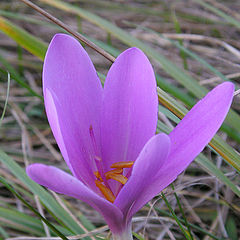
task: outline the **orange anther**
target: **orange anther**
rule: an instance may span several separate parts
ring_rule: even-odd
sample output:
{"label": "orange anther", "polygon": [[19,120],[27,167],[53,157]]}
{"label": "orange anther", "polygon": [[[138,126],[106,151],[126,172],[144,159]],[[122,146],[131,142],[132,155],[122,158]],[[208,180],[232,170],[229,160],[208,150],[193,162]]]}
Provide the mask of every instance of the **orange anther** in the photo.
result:
{"label": "orange anther", "polygon": [[103,182],[103,180],[101,176],[99,171],[95,171],[94,174],[99,181]]}
{"label": "orange anther", "polygon": [[115,201],[115,197],[110,189],[108,188],[104,185],[98,180],[95,180],[95,183],[96,185],[107,200],[113,203]]}
{"label": "orange anther", "polygon": [[108,176],[106,176],[106,179],[112,179],[117,181],[123,184],[124,185],[128,180],[128,178],[120,174],[108,174]]}
{"label": "orange anther", "polygon": [[122,174],[123,173],[123,169],[114,169],[112,170],[111,170],[105,173],[105,177],[108,179],[109,179],[108,176],[112,174]]}
{"label": "orange anther", "polygon": [[132,161],[123,161],[121,162],[117,162],[111,165],[111,168],[131,168],[133,166],[134,162]]}

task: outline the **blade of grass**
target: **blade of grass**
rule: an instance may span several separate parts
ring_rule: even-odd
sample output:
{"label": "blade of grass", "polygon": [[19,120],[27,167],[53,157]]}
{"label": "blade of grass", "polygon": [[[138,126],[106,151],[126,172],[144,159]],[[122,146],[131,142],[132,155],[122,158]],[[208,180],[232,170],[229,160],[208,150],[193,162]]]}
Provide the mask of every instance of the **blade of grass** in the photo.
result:
{"label": "blade of grass", "polygon": [[163,38],[163,39],[168,41],[173,45],[193,59],[194,59],[200,63],[208,69],[213,73],[224,81],[231,81],[226,77],[220,72],[206,61],[202,58],[196,54],[192,51],[183,46],[183,45],[181,42],[170,39],[163,35],[149,28],[134,24],[130,23],[128,24],[133,25],[139,28],[156,35],[157,36]]}
{"label": "blade of grass", "polygon": [[44,235],[43,229],[41,227],[41,223],[36,217],[34,218],[27,215],[18,211],[19,210],[13,210],[0,207],[0,218],[6,219],[5,218],[13,223],[11,227],[9,224],[9,228],[12,228],[17,230],[35,235],[40,236],[40,237]]}
{"label": "blade of grass", "polygon": [[195,104],[196,100],[187,93],[183,92],[182,90],[175,86],[171,84],[170,84],[163,78],[159,75],[156,74],[156,78],[157,84],[161,89],[169,93],[184,103],[188,106],[193,106]]}
{"label": "blade of grass", "polygon": [[17,47],[18,61],[19,62],[18,71],[21,77],[22,75],[23,77],[23,72],[24,70],[22,65],[21,64],[21,63],[23,59],[23,49],[19,44]]}
{"label": "blade of grass", "polygon": [[58,230],[46,219],[26,201],[5,181],[5,179],[0,176],[0,182],[10,191],[26,206],[40,218],[43,222],[57,234],[60,238],[64,240],[68,240],[68,238],[66,237]]}
{"label": "blade of grass", "polygon": [[9,96],[10,86],[10,75],[8,72],[8,83],[7,88],[6,97],[4,105],[3,111],[1,115],[0,122],[0,129],[1,127],[2,121],[4,117],[6,110]]}
{"label": "blade of grass", "polygon": [[[173,21],[175,28],[176,33],[180,33],[178,34],[182,33],[181,29],[180,24],[177,17],[175,13],[175,10],[172,14]],[[184,51],[180,50],[180,54],[179,52],[181,58],[182,58],[184,69],[188,70],[188,66],[187,59],[186,55]],[[183,45],[183,40],[179,39],[181,40],[178,40],[178,42],[182,47]]]}
{"label": "blade of grass", "polygon": [[0,30],[13,39],[21,46],[42,60],[44,59],[45,53],[47,49],[47,45],[41,41],[40,41],[35,37],[31,35],[27,32],[9,21],[3,17],[0,16]]}
{"label": "blade of grass", "polygon": [[72,29],[67,25],[58,19],[35,4],[33,3],[29,0],[19,0],[21,1],[32,8],[37,11],[45,17],[47,18],[70,33],[76,38],[90,47],[103,56],[107,59],[112,62],[114,62],[115,58],[111,55],[103,50],[103,49],[99,47],[92,42],[90,41],[81,34],[77,32]]}
{"label": "blade of grass", "polygon": [[229,239],[234,240],[238,240],[238,229],[237,224],[234,218],[230,216],[227,220],[226,223],[226,228],[229,238]]}
{"label": "blade of grass", "polygon": [[189,235],[185,230],[182,224],[179,220],[171,206],[164,194],[165,193],[161,193],[162,198],[164,201],[169,210],[172,215],[174,219],[178,225],[182,233],[183,233],[187,240],[191,240],[190,236]]}
{"label": "blade of grass", "polygon": [[[223,240],[219,238],[211,233],[200,227],[194,224],[189,223],[189,226],[194,229],[201,233],[205,234],[206,235],[207,235],[213,239],[218,240]],[[166,211],[165,211],[154,206],[154,208],[156,211],[164,216],[166,216],[172,218],[174,217]],[[180,222],[183,223],[184,223],[184,220],[178,217],[177,217]],[[149,207],[151,207],[148,204],[146,205]]]}
{"label": "blade of grass", "polygon": [[144,238],[138,234],[134,232],[133,231],[133,236],[139,240],[144,240]]}
{"label": "blade of grass", "polygon": [[[164,9],[164,11],[155,10],[153,7],[148,7],[146,6],[146,2],[143,2],[143,5],[136,6],[132,6],[127,4],[123,4],[120,2],[106,1],[86,0],[81,0],[81,2],[84,2],[89,4],[85,7],[87,7],[91,9],[104,9],[105,12],[107,8],[109,10],[128,12],[131,12],[140,13],[152,16],[155,15],[164,19],[165,20],[163,21],[170,22],[171,18],[171,13],[168,9]],[[189,13],[185,12],[181,12],[181,7],[180,9],[176,9],[178,10],[177,15],[183,19],[190,20],[191,22],[207,24],[226,24],[225,22],[211,19],[206,16],[202,17],[203,16],[199,16]]]}
{"label": "blade of grass", "polygon": [[0,228],[0,233],[4,238],[2,239],[6,239],[10,237],[9,236],[7,232],[1,227]]}
{"label": "blade of grass", "polygon": [[24,21],[30,23],[39,25],[54,26],[56,25],[51,24],[48,22],[33,18],[32,16],[29,16],[15,12],[13,12],[2,10],[0,8],[0,16],[6,17],[8,18],[15,19],[20,21]]}
{"label": "blade of grass", "polygon": [[[176,192],[174,192],[174,195],[177,202],[178,206],[183,218],[185,226],[187,227],[188,233],[189,236],[191,240],[195,240],[194,239],[192,235],[190,227],[185,215],[185,214],[181,205],[180,201]],[[174,186],[175,185],[171,184],[172,189],[175,190]]]}
{"label": "blade of grass", "polygon": [[30,94],[37,97],[42,100],[43,100],[43,97],[41,96],[37,93],[27,84],[25,82],[21,76],[19,74],[11,65],[12,64],[9,64],[5,58],[0,54],[0,61],[2,64],[7,70],[11,75],[12,79],[18,83],[19,85],[28,90]]}
{"label": "blade of grass", "polygon": [[226,14],[220,10],[213,6],[201,0],[192,0],[198,3],[207,9],[219,16],[223,18],[229,23],[239,29],[240,29],[240,22],[234,18]]}
{"label": "blade of grass", "polygon": [[[19,212],[19,210],[12,207],[13,208],[7,207],[0,207],[0,217],[5,218],[6,218],[11,221],[12,221],[18,225],[16,226],[21,226],[17,229],[22,231],[23,229],[21,228],[25,226],[29,228],[32,234],[36,234],[38,236],[44,236],[45,234],[43,228],[43,226],[41,220],[35,217],[33,217],[28,214],[22,213],[24,212]],[[58,226],[54,226],[64,234],[64,235],[69,233],[65,228]],[[56,235],[52,230],[51,231],[53,235]],[[11,183],[11,186],[15,189],[13,185]]]}

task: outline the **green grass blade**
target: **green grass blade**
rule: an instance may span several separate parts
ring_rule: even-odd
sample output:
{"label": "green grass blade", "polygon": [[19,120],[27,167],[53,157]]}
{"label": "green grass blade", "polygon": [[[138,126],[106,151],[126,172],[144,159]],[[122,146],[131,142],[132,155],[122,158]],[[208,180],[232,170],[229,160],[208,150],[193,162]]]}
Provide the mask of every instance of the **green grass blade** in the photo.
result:
{"label": "green grass blade", "polygon": [[[6,239],[10,237],[9,236],[7,232],[1,227],[0,228],[0,236],[1,234],[4,238],[2,239]],[[1,238],[0,237],[0,239],[1,239]]]}
{"label": "green grass blade", "polygon": [[184,45],[179,42],[180,41],[176,41],[172,40],[157,32],[148,28],[137,25],[136,25],[137,27],[142,29],[148,32],[150,32],[157,35],[165,40],[169,41],[169,43],[170,43],[176,47],[181,51],[182,51],[186,54],[193,59],[194,59],[200,63],[208,69],[213,73],[224,81],[231,81],[220,72],[206,61],[202,58],[200,57],[192,51],[183,46]]}
{"label": "green grass blade", "polygon": [[136,239],[140,240],[144,240],[144,238],[138,234],[134,232],[133,231],[133,235]]}
{"label": "green grass blade", "polygon": [[240,22],[238,21],[234,18],[226,14],[220,10],[213,6],[201,0],[193,0],[198,3],[207,9],[219,16],[223,18],[229,23],[239,29],[240,29]]}
{"label": "green grass blade", "polygon": [[1,207],[0,208],[0,217],[5,219],[5,218],[14,223],[16,224],[11,227],[24,232],[26,226],[26,233],[30,233],[39,236],[43,236],[44,233],[43,228],[41,223],[38,219],[27,215],[23,213],[16,210],[9,209]]}
{"label": "green grass blade", "polygon": [[202,154],[201,154],[194,160],[199,164],[210,174],[217,177],[217,178],[227,186],[239,197],[240,197],[240,191],[238,187],[230,180],[224,174],[221,170],[206,157]]}
{"label": "green grass blade", "polygon": [[18,72],[10,65],[12,64],[9,64],[5,58],[0,54],[0,61],[2,64],[7,70],[10,74],[12,79],[18,83],[19,85],[28,90],[30,94],[39,98],[42,100],[43,100],[43,97],[41,96],[37,93],[26,83],[25,82]]}
{"label": "green grass blade", "polygon": [[[177,202],[178,206],[183,218],[185,226],[187,227],[188,233],[189,236],[191,240],[194,240],[194,238],[193,238],[189,224],[187,220],[184,212],[179,198],[178,197],[177,193],[175,192],[174,191],[174,195]],[[173,190],[175,190],[174,186],[175,185],[171,184]]]}
{"label": "green grass blade", "polygon": [[170,212],[178,225],[180,229],[184,235],[187,240],[191,240],[191,238],[184,228],[182,224],[179,220],[175,213],[170,204],[167,200],[167,199],[164,194],[165,193],[161,193],[163,199]]}
{"label": "green grass blade", "polygon": [[196,100],[187,93],[183,92],[182,90],[177,87],[173,85],[168,83],[165,79],[158,75],[156,75],[156,77],[157,85],[163,90],[169,93],[175,97],[176,98],[180,100],[184,103],[189,106],[193,106],[195,104]]}
{"label": "green grass blade", "polygon": [[17,43],[28,51],[42,60],[44,59],[45,53],[47,49],[47,45],[43,42],[38,39],[19,27],[9,21],[3,17],[0,16],[0,31],[1,31],[17,42]]}
{"label": "green grass blade", "polygon": [[[175,30],[177,34],[181,34],[182,33],[181,29],[180,24],[177,17],[175,13],[175,10],[172,14],[172,17],[175,28]],[[185,52],[180,49],[180,50],[179,54],[182,59],[183,63],[184,69],[188,70],[187,56],[186,56]],[[183,46],[181,45],[183,45],[183,40],[181,39],[179,40],[178,41],[179,45]]]}
{"label": "green grass blade", "polygon": [[0,182],[10,191],[25,205],[41,219],[45,224],[55,232],[58,236],[64,240],[68,240],[68,238],[67,238],[58,230],[46,219],[36,210],[21,197],[7,182],[0,176]]}
{"label": "green grass blade", "polygon": [[234,218],[233,217],[229,217],[226,222],[226,228],[229,238],[229,239],[234,240],[239,240],[238,235],[238,229],[237,224]]}
{"label": "green grass blade", "polygon": [[[189,223],[189,226],[193,229],[197,230],[197,231],[206,235],[207,235],[213,239],[218,240],[223,240],[219,238],[211,233],[200,227],[194,224]],[[158,208],[154,206],[154,208],[156,211],[164,216],[166,216],[172,218],[173,218],[173,216],[164,210]],[[177,217],[180,222],[183,223],[184,223],[184,220],[178,217]]]}
{"label": "green grass blade", "polygon": [[[45,234],[41,220],[37,218],[24,213],[15,208],[10,205],[8,206],[4,205],[4,207],[0,207],[0,217],[4,219],[7,219],[13,223],[15,223],[15,225],[13,224],[12,228],[22,231],[24,231],[25,229],[22,228],[26,227],[26,232],[26,233],[30,232],[32,234],[39,236],[44,236]],[[69,231],[68,231],[64,228],[58,225],[57,225],[52,224],[65,235],[69,234]],[[56,234],[50,229],[52,235],[55,236]],[[14,186],[14,185],[11,184],[12,187],[17,190]]]}
{"label": "green grass blade", "polygon": [[44,21],[39,20],[41,19],[36,19],[30,16],[29,16],[15,12],[13,12],[2,10],[0,8],[0,16],[6,17],[8,18],[15,19],[20,21],[24,21],[30,23],[38,25],[44,25],[48,26],[50,25],[55,26],[55,25],[48,23],[50,22]]}
{"label": "green grass blade", "polygon": [[6,97],[3,109],[0,120],[0,129],[1,127],[2,121],[4,117],[6,110],[9,96],[10,86],[10,75],[8,72],[8,83]]}

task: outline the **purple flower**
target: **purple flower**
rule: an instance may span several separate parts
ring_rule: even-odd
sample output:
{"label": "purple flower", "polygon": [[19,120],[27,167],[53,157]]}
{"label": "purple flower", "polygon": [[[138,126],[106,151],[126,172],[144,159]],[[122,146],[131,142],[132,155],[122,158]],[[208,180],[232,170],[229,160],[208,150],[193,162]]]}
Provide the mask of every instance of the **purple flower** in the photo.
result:
{"label": "purple flower", "polygon": [[51,42],[46,55],[43,70],[43,87],[46,111],[51,128],[63,156],[73,175],[71,175],[55,167],[41,164],[32,164],[27,169],[27,174],[36,182],[56,192],[76,198],[86,202],[102,214],[116,239],[131,239],[131,218],[141,207],[176,179],[176,178],[204,148],[214,135],[221,125],[231,105],[234,89],[234,84],[226,82],[218,86],[197,103],[172,132],[168,135],[162,133],[155,135],[157,122],[158,102],[155,77],[151,64],[142,51],[136,48],[131,48],[121,53],[110,69],[103,89],[94,67],[89,57],[78,41],[68,35],[57,34]]}

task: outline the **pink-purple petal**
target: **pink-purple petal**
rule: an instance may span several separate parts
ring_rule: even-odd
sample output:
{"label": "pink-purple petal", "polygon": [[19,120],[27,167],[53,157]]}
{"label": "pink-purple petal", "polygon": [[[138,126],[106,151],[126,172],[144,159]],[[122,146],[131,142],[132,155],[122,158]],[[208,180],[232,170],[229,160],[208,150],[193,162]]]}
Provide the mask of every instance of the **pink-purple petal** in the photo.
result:
{"label": "pink-purple petal", "polygon": [[61,150],[62,155],[70,169],[72,173],[74,173],[74,169],[72,169],[67,152],[62,134],[60,127],[57,111],[55,105],[51,92],[47,89],[45,89],[45,98],[44,98],[46,114],[47,114],[49,123],[52,127],[51,129],[57,142],[59,147]]}
{"label": "pink-purple petal", "polygon": [[81,200],[87,203],[101,213],[104,218],[109,226],[112,232],[117,233],[122,232],[123,217],[122,212],[114,205],[105,199],[101,197],[87,187],[80,181],[76,178],[59,169],[52,166],[48,166],[43,164],[33,164],[27,167],[27,173],[30,178],[39,184],[44,186],[58,193],[73,197]]}
{"label": "pink-purple petal", "polygon": [[[140,153],[133,167],[132,174],[128,181],[121,190],[114,203],[118,207],[122,210],[123,214],[130,219],[135,212],[130,210],[133,205],[135,201],[141,201],[140,196],[142,192],[145,188],[148,188],[151,183],[155,178],[155,176],[161,167],[165,164],[170,148],[170,138],[165,134],[161,133],[161,134],[156,135],[149,140],[144,147]],[[149,196],[149,200],[154,196]],[[142,202],[142,206],[145,202]]]}
{"label": "pink-purple petal", "polygon": [[131,48],[121,53],[109,70],[104,87],[102,114],[101,115],[101,128],[102,154],[105,166],[105,171],[108,171],[112,163],[122,161],[135,161],[138,155],[145,144],[155,133],[156,130],[158,105],[156,89],[156,83],[154,73],[151,65],[149,61],[142,51],[136,48]]}
{"label": "pink-purple petal", "polygon": [[220,127],[228,112],[233,98],[234,86],[231,82],[226,82],[221,84],[215,88],[196,104],[169,135],[171,142],[171,149],[166,162],[159,170],[153,182],[144,190],[143,190],[141,195],[135,203],[131,210],[131,211],[136,212],[150,199],[156,195],[174,181],[181,172],[185,170],[192,161],[204,148],[210,141]]}
{"label": "pink-purple petal", "polygon": [[[77,40],[65,34],[56,34],[50,44],[45,58],[43,70],[43,85],[45,104],[51,128],[61,151],[69,167],[75,176],[83,181],[93,188],[93,171],[96,170],[94,158],[98,154],[100,147],[100,112],[103,90],[94,67],[86,52]],[[59,119],[55,123],[54,119]]]}
{"label": "pink-purple petal", "polygon": [[[48,120],[55,138],[57,142],[63,156],[72,173],[93,190],[96,192],[99,191],[94,182],[95,178],[93,174],[94,169],[91,169],[91,165],[89,168],[89,164],[82,164],[80,169],[76,169],[78,168],[74,167],[81,163],[81,146],[78,146],[78,142],[74,138],[72,139],[70,135],[60,129],[65,126],[58,114],[61,110],[58,110],[61,108],[57,100],[55,94],[51,93],[49,89],[45,89],[45,96],[44,98],[46,111],[48,118]],[[76,149],[74,153],[79,154],[79,159],[76,155],[75,161],[70,161],[68,152],[73,150]],[[88,161],[88,156],[86,156],[85,160]],[[79,172],[79,171],[81,171],[81,176]],[[71,144],[71,146],[68,145]]]}
{"label": "pink-purple petal", "polygon": [[217,86],[195,105],[174,129],[169,135],[171,140],[172,146],[171,151],[169,155],[169,165],[165,167],[165,172],[173,168],[172,172],[177,175],[181,173],[190,163],[204,148],[210,141],[216,133],[222,124],[228,112],[232,102],[234,90],[234,85],[228,81]]}

